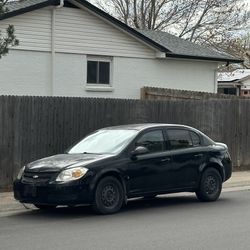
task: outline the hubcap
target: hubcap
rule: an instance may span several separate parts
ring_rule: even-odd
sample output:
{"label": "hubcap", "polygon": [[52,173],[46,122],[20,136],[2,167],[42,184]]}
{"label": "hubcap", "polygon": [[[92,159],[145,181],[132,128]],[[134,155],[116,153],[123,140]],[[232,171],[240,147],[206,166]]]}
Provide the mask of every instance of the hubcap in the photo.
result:
{"label": "hubcap", "polygon": [[116,203],[118,199],[117,190],[113,185],[109,184],[110,185],[107,185],[103,188],[101,197],[103,204],[107,207],[113,207]]}
{"label": "hubcap", "polygon": [[205,185],[205,192],[208,194],[212,194],[216,192],[218,188],[218,186],[216,178],[213,176],[209,176],[206,178]]}

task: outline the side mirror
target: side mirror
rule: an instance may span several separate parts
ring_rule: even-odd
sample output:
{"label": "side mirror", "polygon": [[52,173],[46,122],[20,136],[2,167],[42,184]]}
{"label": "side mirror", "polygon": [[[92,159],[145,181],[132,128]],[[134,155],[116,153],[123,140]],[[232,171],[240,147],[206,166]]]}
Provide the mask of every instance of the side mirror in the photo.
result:
{"label": "side mirror", "polygon": [[141,155],[144,154],[149,153],[149,151],[146,147],[142,146],[137,146],[139,147],[136,147],[134,151],[131,152],[131,155],[133,158],[137,156],[137,155]]}

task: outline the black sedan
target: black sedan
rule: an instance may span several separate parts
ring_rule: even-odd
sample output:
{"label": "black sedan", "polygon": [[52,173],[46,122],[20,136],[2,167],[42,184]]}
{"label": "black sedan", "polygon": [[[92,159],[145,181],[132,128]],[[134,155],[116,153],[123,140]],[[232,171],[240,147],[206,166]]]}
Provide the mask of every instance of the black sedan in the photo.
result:
{"label": "black sedan", "polygon": [[154,197],[160,194],[179,192],[195,192],[199,201],[214,201],[219,198],[223,183],[231,177],[232,165],[227,146],[222,143],[216,143],[200,131],[187,126],[166,124],[135,124],[104,128],[89,135],[73,146],[64,154],[57,155],[41,159],[28,164],[21,169],[14,183],[14,194],[16,199],[23,203],[30,203],[41,209],[47,209],[54,208],[59,205],[67,205],[71,206],[83,204],[91,204],[96,211],[103,214],[116,213],[129,198],[138,197]]}

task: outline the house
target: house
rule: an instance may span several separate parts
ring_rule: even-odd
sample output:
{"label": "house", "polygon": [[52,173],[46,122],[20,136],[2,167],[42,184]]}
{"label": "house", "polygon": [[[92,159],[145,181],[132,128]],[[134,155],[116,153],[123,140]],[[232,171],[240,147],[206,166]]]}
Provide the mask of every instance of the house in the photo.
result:
{"label": "house", "polygon": [[231,72],[220,72],[218,75],[218,93],[235,95],[240,96],[249,96],[250,98],[250,69],[238,69]]}
{"label": "house", "polygon": [[211,92],[217,92],[217,69],[219,64],[240,63],[239,59],[192,43],[163,32],[135,30],[131,28],[84,0],[24,0],[19,2],[10,2],[8,6],[8,12],[0,17],[0,30],[6,28],[8,24],[14,24],[17,37],[20,41],[20,45],[12,49],[8,55],[0,60],[0,95],[72,96],[83,97],[140,98],[140,89],[144,86],[148,86]]}

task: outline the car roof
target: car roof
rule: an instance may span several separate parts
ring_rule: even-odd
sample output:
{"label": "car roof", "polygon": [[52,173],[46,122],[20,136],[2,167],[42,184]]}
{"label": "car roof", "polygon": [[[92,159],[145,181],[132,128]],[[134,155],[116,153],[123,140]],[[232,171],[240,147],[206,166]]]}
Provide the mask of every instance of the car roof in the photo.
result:
{"label": "car roof", "polygon": [[112,130],[118,129],[133,130],[142,131],[146,129],[153,128],[158,128],[156,127],[163,128],[161,127],[177,128],[188,129],[199,134],[204,138],[205,138],[211,142],[212,143],[214,143],[214,141],[205,134],[197,129],[186,125],[178,124],[173,124],[155,123],[142,123],[140,124],[131,124],[123,125],[108,127],[100,129],[101,130],[109,130],[114,129]]}
{"label": "car roof", "polygon": [[173,124],[155,123],[142,123],[140,124],[128,124],[124,125],[114,126],[103,128],[101,129],[129,129],[127,130],[131,129],[140,131],[146,129],[150,128],[165,127],[172,127],[185,128],[194,130],[198,130],[189,126],[178,124]]}

